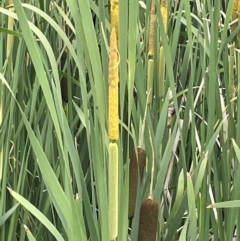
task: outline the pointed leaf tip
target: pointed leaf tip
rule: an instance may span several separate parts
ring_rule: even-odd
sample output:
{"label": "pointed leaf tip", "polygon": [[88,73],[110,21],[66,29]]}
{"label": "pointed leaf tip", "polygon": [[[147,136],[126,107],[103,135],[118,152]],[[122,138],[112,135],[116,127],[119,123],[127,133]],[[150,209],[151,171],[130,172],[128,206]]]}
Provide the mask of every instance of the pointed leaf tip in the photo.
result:
{"label": "pointed leaf tip", "polygon": [[206,207],[207,208],[213,208],[213,204],[211,204]]}
{"label": "pointed leaf tip", "polygon": [[23,226],[26,232],[30,231],[29,230],[28,227],[24,224]]}
{"label": "pointed leaf tip", "polygon": [[9,191],[12,196],[12,194],[13,190],[11,188],[7,187],[7,188]]}

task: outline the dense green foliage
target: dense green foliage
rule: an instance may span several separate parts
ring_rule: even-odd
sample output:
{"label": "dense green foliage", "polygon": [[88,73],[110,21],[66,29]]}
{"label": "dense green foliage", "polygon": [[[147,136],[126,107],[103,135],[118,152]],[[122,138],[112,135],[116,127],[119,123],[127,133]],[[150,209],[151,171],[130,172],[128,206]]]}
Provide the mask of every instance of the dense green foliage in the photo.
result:
{"label": "dense green foliage", "polygon": [[[119,216],[118,241],[137,240],[140,203],[149,193],[151,166],[154,157],[153,197],[159,204],[157,240],[167,241],[182,240],[203,241],[210,240],[229,241],[235,237],[240,241],[240,194],[239,190],[240,176],[240,100],[239,96],[240,76],[240,53],[235,39],[240,27],[231,32],[230,28],[233,0],[214,1],[210,0],[169,0],[169,19],[167,35],[164,30],[160,10],[160,0],[156,1],[156,16],[153,61],[154,65],[152,102],[147,105],[148,41],[151,0],[119,0],[119,76],[120,80],[119,89],[120,135],[118,143],[119,151]],[[2,0],[0,10],[0,145],[0,241],[47,240],[79,240],[104,241],[109,240],[108,223],[108,124],[108,79],[109,23],[109,2],[105,0],[69,0],[63,1],[33,0],[13,0],[15,12],[9,8],[9,2]],[[128,214],[129,154],[134,146],[139,144],[146,105],[147,109],[143,145],[146,151],[147,161],[142,183],[138,188],[135,217],[129,222]],[[164,97],[159,98],[159,46],[163,46],[166,65]],[[167,127],[167,118],[173,118],[172,123]],[[169,110],[174,108],[174,116]]]}

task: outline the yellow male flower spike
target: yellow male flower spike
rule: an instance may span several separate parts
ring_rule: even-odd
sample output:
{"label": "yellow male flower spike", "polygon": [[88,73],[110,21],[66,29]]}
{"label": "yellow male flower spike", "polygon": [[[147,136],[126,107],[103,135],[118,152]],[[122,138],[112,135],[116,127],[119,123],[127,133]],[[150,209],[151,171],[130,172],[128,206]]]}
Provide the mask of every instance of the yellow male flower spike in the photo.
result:
{"label": "yellow male flower spike", "polygon": [[164,28],[166,33],[167,30],[168,18],[168,11],[167,0],[162,0],[161,3],[161,12]]}
{"label": "yellow male flower spike", "polygon": [[156,15],[155,14],[155,2],[156,1],[152,0],[151,9],[150,16],[150,20],[149,37],[149,50],[148,55],[152,57],[154,53],[154,28]]}
{"label": "yellow male flower spike", "polygon": [[118,71],[118,53],[117,46],[116,33],[115,28],[112,28],[110,39],[110,44],[109,65],[109,75],[108,79],[109,87],[109,117],[109,122],[108,131],[109,139],[113,141],[118,140],[119,134],[119,129],[118,125],[119,125],[118,104],[118,84],[119,80]]}
{"label": "yellow male flower spike", "polygon": [[118,30],[119,14],[119,7],[118,0],[111,0],[111,29],[114,28],[115,28],[116,34],[117,40],[118,38]]}

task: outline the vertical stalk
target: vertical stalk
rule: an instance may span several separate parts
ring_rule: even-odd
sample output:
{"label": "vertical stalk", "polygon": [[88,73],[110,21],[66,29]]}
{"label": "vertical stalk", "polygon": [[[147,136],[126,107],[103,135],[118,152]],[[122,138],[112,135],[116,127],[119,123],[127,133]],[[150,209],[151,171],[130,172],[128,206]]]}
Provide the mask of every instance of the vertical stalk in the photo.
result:
{"label": "vertical stalk", "polygon": [[[230,53],[229,58],[229,84],[228,88],[230,99],[230,100],[234,98],[235,94],[234,88],[235,90],[234,83],[234,58],[235,44],[232,44],[229,48]],[[234,116],[234,102],[231,102],[231,108],[233,116]]]}
{"label": "vertical stalk", "polygon": [[[160,47],[159,62],[159,88],[160,106],[160,110],[161,108],[164,100],[165,90],[165,61],[164,50],[162,46]],[[161,6],[160,10],[163,23],[164,29],[165,34],[167,34],[168,16],[168,9],[167,0],[162,0],[161,2]]]}
{"label": "vertical stalk", "polygon": [[[240,1],[238,0],[236,0],[234,2],[234,9],[236,6],[236,1],[237,1],[237,11],[238,25],[240,22]],[[238,32],[237,36],[237,40],[238,46],[237,46],[239,49],[240,45],[240,32]]]}
{"label": "vertical stalk", "polygon": [[165,93],[165,78],[164,80],[165,76],[165,58],[164,53],[163,46],[160,47],[159,62],[159,93],[160,101],[163,102],[163,98]]}
{"label": "vertical stalk", "polygon": [[[4,103],[4,97],[5,87],[2,81],[0,83],[0,128],[1,126],[3,121],[3,117]],[[2,181],[3,169],[3,148],[1,145],[0,150],[0,182]]]}
{"label": "vertical stalk", "polygon": [[152,103],[153,87],[153,77],[154,65],[154,61],[153,59],[149,59],[148,62],[148,69],[147,84],[147,93],[149,96],[148,100],[147,101],[148,104],[151,104]]}
{"label": "vertical stalk", "polygon": [[[237,124],[239,124],[240,118],[240,90],[239,92],[240,86],[240,51],[240,33],[238,33],[237,38],[237,49],[236,53],[237,59],[236,57],[237,75],[237,108],[236,110],[237,114]],[[238,21],[238,25],[240,22],[240,0],[238,0],[237,10]],[[237,141],[237,145],[240,145],[240,132],[238,128],[237,130],[237,135],[236,139]]]}
{"label": "vertical stalk", "polygon": [[[240,122],[240,90],[239,92],[240,85],[240,54],[238,50],[237,55],[237,92],[237,110],[236,108],[237,114],[237,122],[236,126],[239,126]],[[240,236],[240,208],[238,208],[237,211],[236,217],[237,225],[236,224],[237,239],[235,240],[239,240]],[[236,128],[237,134],[236,140],[238,147],[240,144],[240,132],[239,128]],[[238,191],[236,189],[236,200],[240,198],[240,195]],[[240,46],[240,34],[238,34],[238,49]],[[238,169],[239,169],[239,165],[237,162],[235,168]],[[238,172],[236,172],[236,176],[238,176]],[[240,3],[239,1],[239,5],[240,7]],[[240,14],[240,10],[238,13]],[[238,183],[237,181],[235,182]],[[237,180],[237,178],[235,179]]]}
{"label": "vertical stalk", "polygon": [[151,104],[152,102],[153,84],[153,80],[154,62],[153,58],[154,54],[154,31],[156,15],[155,14],[155,2],[156,1],[152,0],[151,4],[150,19],[149,37],[149,41],[148,58],[148,66],[147,85],[147,91],[148,95],[150,92],[150,95],[148,99],[148,104]]}

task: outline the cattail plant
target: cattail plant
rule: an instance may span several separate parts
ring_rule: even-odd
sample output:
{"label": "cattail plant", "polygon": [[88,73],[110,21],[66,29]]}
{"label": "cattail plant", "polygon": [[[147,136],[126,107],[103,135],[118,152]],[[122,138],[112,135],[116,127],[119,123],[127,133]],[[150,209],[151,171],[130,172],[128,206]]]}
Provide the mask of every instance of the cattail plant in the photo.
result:
{"label": "cattail plant", "polygon": [[[160,47],[159,60],[159,94],[160,100],[164,101],[163,100],[163,99],[165,92],[165,83],[164,85],[165,77],[165,61],[164,50],[162,46]],[[167,0],[162,0],[161,2],[161,6],[160,10],[164,28],[164,32],[167,33],[168,17],[168,11]]]}
{"label": "cattail plant", "polygon": [[109,105],[108,114],[108,133],[110,142],[109,147],[109,232],[110,240],[115,240],[118,235],[118,147],[116,142],[119,137],[119,127],[118,98],[118,84],[119,80],[118,71],[118,52],[117,48],[118,34],[119,8],[118,4],[118,0],[111,0],[111,27],[110,42],[109,65],[109,76],[108,80],[109,88],[109,92],[108,107]]}
{"label": "cattail plant", "polygon": [[138,237],[138,241],[155,241],[156,239],[157,228],[158,218],[158,204],[153,198],[152,190],[153,188],[154,167],[154,150],[151,135],[149,131],[151,145],[152,147],[152,159],[153,159],[152,163],[151,176],[150,191],[147,199],[144,200],[141,205],[140,212],[139,224]]}
{"label": "cattail plant", "polygon": [[130,172],[129,179],[129,200],[128,217],[129,219],[133,218],[135,210],[137,193],[138,187],[138,183],[142,181],[145,166],[146,162],[146,153],[144,149],[142,148],[144,135],[145,125],[147,112],[148,100],[149,99],[151,90],[149,91],[147,98],[146,105],[144,115],[143,122],[140,135],[138,147],[133,149],[131,153],[130,161],[129,174]]}
{"label": "cattail plant", "polygon": [[[118,62],[117,41],[116,30],[114,26],[111,31],[110,40],[109,66],[109,99],[108,103],[109,103],[109,128],[108,132],[109,136],[109,140],[112,142],[118,140],[119,136],[118,117],[118,84],[119,80],[118,73]],[[109,232],[110,240],[115,240],[118,234],[118,147],[116,143],[109,143]]]}
{"label": "cattail plant", "polygon": [[150,97],[148,99],[148,104],[151,104],[152,102],[152,91],[149,91],[153,89],[153,80],[154,62],[153,58],[154,54],[154,31],[156,15],[155,14],[155,2],[156,1],[152,0],[151,5],[150,18],[149,37],[149,41],[148,60],[148,67],[147,86],[147,93],[150,93]]}

